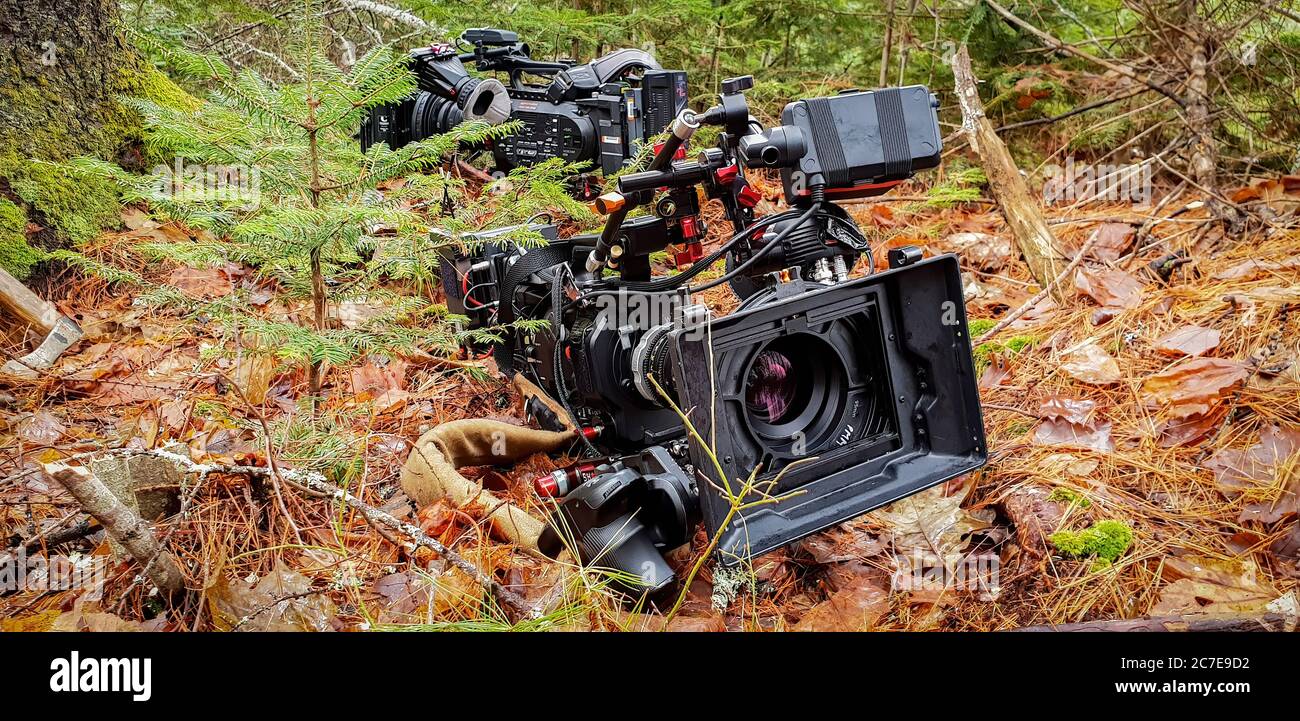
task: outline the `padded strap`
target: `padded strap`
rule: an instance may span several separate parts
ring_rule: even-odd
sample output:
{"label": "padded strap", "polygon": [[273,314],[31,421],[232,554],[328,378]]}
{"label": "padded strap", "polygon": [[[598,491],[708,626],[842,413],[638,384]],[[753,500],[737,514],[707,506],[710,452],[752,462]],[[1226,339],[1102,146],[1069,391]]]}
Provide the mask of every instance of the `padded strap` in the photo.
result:
{"label": "padded strap", "polygon": [[911,175],[911,154],[907,136],[907,126],[900,89],[893,88],[874,92],[886,175],[891,178]]}
{"label": "padded strap", "polygon": [[847,161],[832,114],[829,98],[815,98],[804,101],[808,109],[813,131],[813,138],[816,145],[817,156],[828,186],[839,187],[848,185],[851,180],[848,173]]}
{"label": "padded strap", "polygon": [[[502,325],[508,325],[515,320],[513,301],[517,286],[533,274],[545,268],[567,261],[572,254],[568,243],[561,243],[530,250],[517,260],[507,271],[499,289],[498,322]],[[505,330],[505,341],[494,348],[494,356],[500,370],[508,376],[514,374],[513,359],[513,331]]]}

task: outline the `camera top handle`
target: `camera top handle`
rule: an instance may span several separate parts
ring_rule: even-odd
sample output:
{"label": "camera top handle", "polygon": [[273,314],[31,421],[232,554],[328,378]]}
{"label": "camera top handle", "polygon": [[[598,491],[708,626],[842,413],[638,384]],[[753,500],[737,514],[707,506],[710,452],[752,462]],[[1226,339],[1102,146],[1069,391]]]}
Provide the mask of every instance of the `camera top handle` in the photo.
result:
{"label": "camera top handle", "polygon": [[512,85],[519,87],[523,85],[522,75],[526,73],[546,77],[552,76],[573,66],[572,62],[535,60],[530,57],[530,49],[527,43],[519,42],[517,32],[492,28],[472,28],[464,31],[460,37],[461,42],[472,46],[474,50],[458,54],[458,59],[464,62],[472,62],[479,71],[503,71],[509,74]]}

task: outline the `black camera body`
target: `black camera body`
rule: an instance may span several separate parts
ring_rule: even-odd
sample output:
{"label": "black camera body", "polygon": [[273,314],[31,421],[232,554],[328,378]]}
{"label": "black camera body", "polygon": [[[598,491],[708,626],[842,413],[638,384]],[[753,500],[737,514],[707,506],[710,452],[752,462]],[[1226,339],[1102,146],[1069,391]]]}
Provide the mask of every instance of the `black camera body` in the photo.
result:
{"label": "black camera body", "polygon": [[[378,141],[395,148],[449,130],[467,118],[497,124],[513,120],[522,123],[520,131],[493,143],[491,149],[496,168],[504,171],[558,157],[569,163],[589,162],[609,174],[621,169],[682,110],[687,100],[687,81],[685,72],[662,69],[649,53],[633,49],[616,50],[586,64],[532,60],[529,47],[512,32],[494,29],[467,30],[460,38],[474,50],[462,53],[450,45],[438,44],[410,52],[419,90],[411,98],[375,109],[362,124],[360,138],[363,151]],[[509,85],[468,75],[466,61],[481,71],[503,71],[509,75]],[[543,84],[527,82],[528,76],[549,80]]]}
{"label": "black camera body", "polygon": [[[571,547],[584,562],[623,571],[615,585],[634,594],[667,588],[659,553],[689,540],[679,519],[701,517],[709,534],[720,534],[719,561],[737,563],[983,465],[987,456],[957,260],[951,255],[922,260],[917,248],[890,251],[890,270],[851,280],[849,270],[871,245],[834,198],[879,193],[938,161],[940,142],[932,97],[925,88],[905,88],[798,101],[787,107],[783,126],[763,130],[750,116],[742,93],[753,81],[728,79],[718,105],[702,113],[681,112],[647,170],[619,176],[618,192],[601,196],[596,206],[609,216],[602,233],[561,239],[549,223],[533,227],[552,241],[532,250],[497,242],[501,232],[466,239],[465,249],[445,255],[444,278],[450,309],[466,315],[473,327],[496,327],[505,338],[492,349],[502,372],[524,374],[561,404],[600,461],[582,460],[538,486],[539,494],[557,501],[545,552]],[[789,210],[757,218],[744,168],[782,168]],[[700,196],[720,199],[735,235],[712,253],[704,253]],[[737,311],[716,320],[692,296],[726,282],[743,300]],[[702,123],[722,126],[718,147],[701,151],[693,160],[673,158]],[[647,258],[670,249],[679,272],[655,277]],[[724,258],[727,272],[701,281],[703,271]],[[548,320],[547,328],[515,329],[521,319]],[[753,472],[758,481],[742,499],[735,491]],[[635,206],[650,212],[628,218]]]}

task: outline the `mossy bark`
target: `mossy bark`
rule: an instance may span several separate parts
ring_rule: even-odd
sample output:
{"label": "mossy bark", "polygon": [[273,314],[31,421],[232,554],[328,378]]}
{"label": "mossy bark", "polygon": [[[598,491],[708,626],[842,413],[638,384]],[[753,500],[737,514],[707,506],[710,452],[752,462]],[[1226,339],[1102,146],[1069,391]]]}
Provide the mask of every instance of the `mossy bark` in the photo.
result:
{"label": "mossy bark", "polygon": [[163,99],[185,97],[183,92],[132,51],[122,32],[116,0],[0,0],[0,196],[19,206],[21,219],[7,206],[0,208],[0,264],[18,278],[26,278],[42,253],[38,251],[82,243],[119,221],[117,194],[107,182],[74,177],[51,164],[86,154],[132,166],[141,164],[139,117],[117,100],[121,95]]}

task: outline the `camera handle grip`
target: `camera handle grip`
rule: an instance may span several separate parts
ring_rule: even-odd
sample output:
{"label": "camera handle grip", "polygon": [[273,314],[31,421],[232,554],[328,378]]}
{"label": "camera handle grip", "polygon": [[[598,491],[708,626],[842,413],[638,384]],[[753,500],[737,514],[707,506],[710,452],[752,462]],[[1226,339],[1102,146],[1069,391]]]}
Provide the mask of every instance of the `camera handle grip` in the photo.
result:
{"label": "camera handle grip", "polygon": [[[672,123],[670,136],[660,148],[648,166],[647,171],[658,171],[668,167],[677,151],[694,133],[700,126],[700,121],[692,110],[685,108]],[[588,273],[597,273],[606,266],[610,258],[610,251],[625,219],[632,208],[632,204],[626,204],[609,216],[600,237],[585,261],[585,267]]]}

